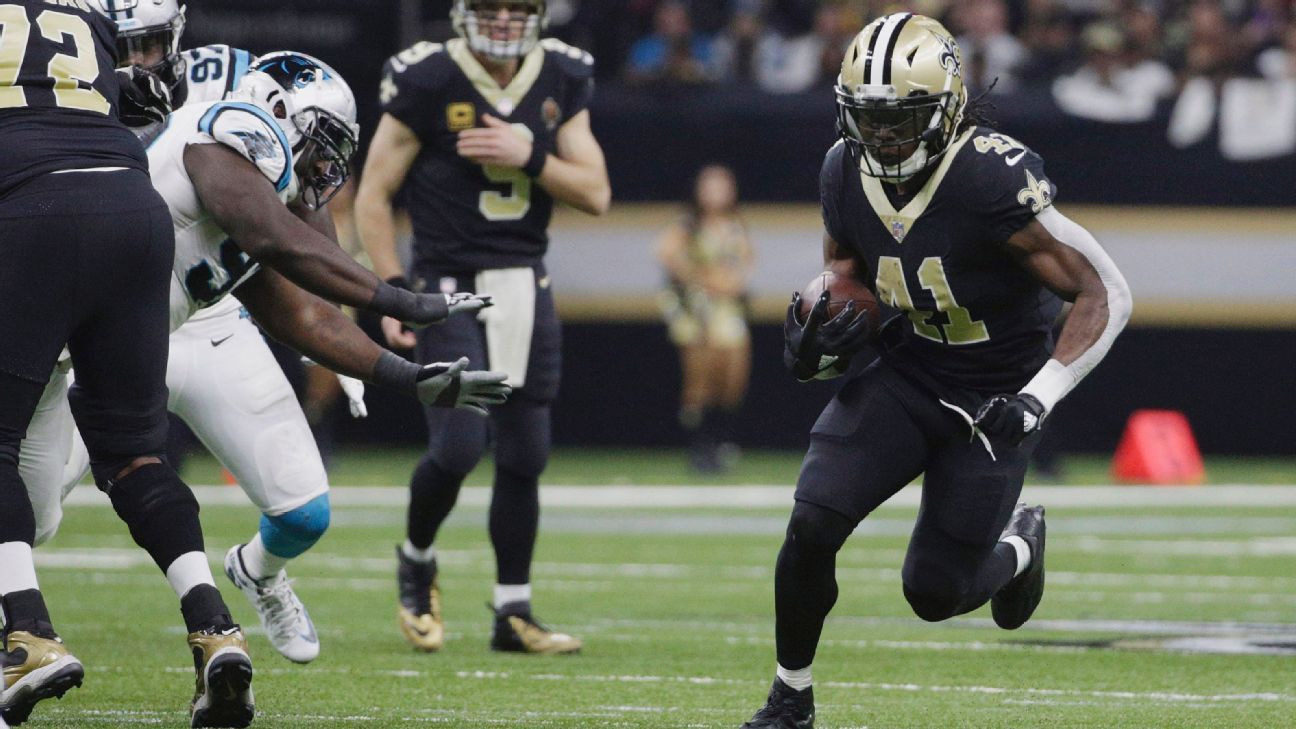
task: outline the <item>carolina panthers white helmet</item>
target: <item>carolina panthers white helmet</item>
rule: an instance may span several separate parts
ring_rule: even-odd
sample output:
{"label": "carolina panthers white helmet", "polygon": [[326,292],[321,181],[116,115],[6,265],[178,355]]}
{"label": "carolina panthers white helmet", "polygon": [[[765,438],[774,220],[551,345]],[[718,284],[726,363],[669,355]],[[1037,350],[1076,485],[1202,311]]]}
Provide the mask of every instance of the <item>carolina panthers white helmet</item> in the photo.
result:
{"label": "carolina panthers white helmet", "polygon": [[[532,50],[538,42],[548,20],[545,0],[455,0],[451,13],[452,24],[455,30],[467,43],[471,50],[496,60],[507,60],[524,56]],[[501,20],[501,13],[507,14],[507,21]]]}
{"label": "carolina panthers white helmet", "polygon": [[296,159],[294,167],[302,183],[304,204],[312,208],[323,206],[346,182],[350,175],[350,162],[358,144],[359,129],[354,94],[341,76],[323,61],[303,53],[280,50],[260,56],[238,86],[237,93],[272,111],[287,135]]}
{"label": "carolina panthers white helmet", "polygon": [[[138,65],[156,74],[172,88],[173,98],[185,75],[186,65],[179,47],[185,24],[185,7],[176,0],[98,0],[102,12],[118,26],[117,48],[120,65]],[[183,104],[182,99],[176,106]]]}

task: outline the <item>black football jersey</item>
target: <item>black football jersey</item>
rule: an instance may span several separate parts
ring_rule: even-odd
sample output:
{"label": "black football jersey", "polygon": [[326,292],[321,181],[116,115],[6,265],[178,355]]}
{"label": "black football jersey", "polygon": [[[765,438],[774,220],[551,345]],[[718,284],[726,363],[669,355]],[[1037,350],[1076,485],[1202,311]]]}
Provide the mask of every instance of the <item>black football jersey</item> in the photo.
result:
{"label": "black football jersey", "polygon": [[98,167],[125,167],[148,171],[145,152],[135,136],[117,120],[116,31],[114,23],[91,8],[88,0],[12,0],[0,5],[0,135],[0,196],[35,176],[59,170]]}
{"label": "black football jersey", "polygon": [[863,175],[842,142],[830,149],[821,172],[821,201],[827,233],[868,268],[867,279],[881,302],[904,314],[887,324],[900,330],[884,337],[883,356],[965,410],[977,405],[982,394],[1018,391],[1048,359],[1052,350],[1051,328],[1062,303],[1034,279],[1001,245],[1053,202],[1056,190],[1044,172],[1042,159],[1019,142],[984,126],[966,130],[954,141],[918,194],[897,212],[880,180]]}
{"label": "black football jersey", "polygon": [[406,180],[404,198],[414,226],[416,262],[450,273],[537,264],[546,251],[553,199],[522,170],[476,164],[456,153],[457,134],[468,128],[485,126],[483,115],[488,114],[512,124],[548,152],[556,152],[556,133],[561,125],[587,107],[593,91],[593,58],[587,53],[550,38],[541,41],[521,62],[516,77],[502,90],[470,52],[461,38],[443,44],[422,42],[388,60],[381,92],[382,109],[411,128],[423,145]]}

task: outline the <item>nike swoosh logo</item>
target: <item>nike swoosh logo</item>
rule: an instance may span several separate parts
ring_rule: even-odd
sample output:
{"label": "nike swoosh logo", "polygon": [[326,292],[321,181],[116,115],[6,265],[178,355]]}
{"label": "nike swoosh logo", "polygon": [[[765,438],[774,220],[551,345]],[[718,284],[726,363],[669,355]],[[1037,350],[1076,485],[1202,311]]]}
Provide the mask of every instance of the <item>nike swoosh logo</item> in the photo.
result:
{"label": "nike swoosh logo", "polygon": [[210,341],[211,346],[215,347],[219,346],[234,336],[232,333],[221,338],[212,338]]}
{"label": "nike swoosh logo", "polygon": [[1023,150],[1013,157],[1009,158],[1005,157],[1005,161],[1008,166],[1014,166],[1023,159],[1025,154],[1026,154],[1026,150]]}

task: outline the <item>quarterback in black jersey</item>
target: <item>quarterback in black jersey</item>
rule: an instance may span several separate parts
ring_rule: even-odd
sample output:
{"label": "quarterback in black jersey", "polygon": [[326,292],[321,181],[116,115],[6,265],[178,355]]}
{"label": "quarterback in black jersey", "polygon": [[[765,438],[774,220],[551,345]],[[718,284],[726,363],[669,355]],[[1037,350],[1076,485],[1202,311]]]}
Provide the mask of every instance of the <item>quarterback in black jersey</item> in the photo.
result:
{"label": "quarterback in black jersey", "polygon": [[[57,636],[37,582],[30,551],[36,533],[32,502],[18,471],[18,452],[36,406],[65,345],[76,363],[77,380],[69,395],[72,413],[88,450],[94,476],[135,540],[175,584],[176,565],[195,555],[208,575],[197,501],[165,460],[169,303],[174,234],[167,206],[151,184],[144,147],[122,123],[123,110],[143,110],[122,94],[123,84],[146,76],[118,75],[114,25],[104,16],[116,0],[12,0],[0,6],[0,38],[8,63],[0,80],[0,261],[0,534],[0,586],[4,615],[4,681],[0,683],[0,716],[13,725],[25,722],[37,701],[60,696],[81,683],[85,670]],[[191,635],[210,642],[240,634],[211,578],[184,592],[180,608]],[[195,701],[250,679],[252,667],[245,656],[204,661]],[[220,726],[245,726],[218,696],[209,700]]]}
{"label": "quarterback in black jersey", "polygon": [[[550,404],[557,392],[560,366],[560,332],[543,258],[548,244],[547,230],[555,199],[594,216],[608,209],[611,194],[602,150],[591,132],[588,107],[593,88],[591,55],[553,39],[541,39],[547,9],[543,0],[456,0],[451,17],[459,37],[444,44],[423,42],[394,56],[387,64],[380,94],[384,110],[365,167],[355,206],[360,234],[378,275],[394,283],[428,291],[469,291],[494,297],[495,305],[475,320],[465,317],[411,334],[392,319],[382,323],[390,344],[415,348],[420,363],[468,354],[473,365],[507,372],[515,393],[507,404],[491,408],[490,417],[426,410],[430,446],[412,475],[406,540],[399,549],[400,627],[405,638],[418,649],[435,652],[444,642],[433,538],[455,503],[461,483],[493,440],[496,472],[488,526],[497,561],[492,649],[533,653],[571,653],[581,648],[579,639],[543,628],[531,614],[530,568],[538,523],[538,482],[550,451]],[[408,277],[396,255],[392,202],[402,185],[414,232],[414,266]]]}
{"label": "quarterback in black jersey", "polygon": [[[938,622],[990,603],[996,624],[1013,630],[1027,621],[1041,600],[1044,583],[1044,508],[1017,503],[1037,433],[1054,405],[1103,357],[1130,315],[1130,293],[1120,273],[1092,236],[1052,207],[1056,191],[1038,156],[1016,140],[980,124],[978,103],[966,101],[959,46],[940,22],[918,15],[897,12],[868,24],[847,49],[836,89],[841,139],[826,155],[820,179],[826,266],[866,283],[895,315],[874,333],[851,307],[829,320],[827,292],[801,317],[799,296],[794,296],[785,325],[785,360],[799,379],[849,377],[818,419],[797,485],[796,500],[775,571],[777,674],[766,705],[743,727],[808,729],[814,722],[811,666],[825,619],[836,599],[835,554],[866,515],[922,474],[922,502],[902,570],[903,592],[921,619]],[[850,357],[871,343],[881,356],[866,367],[850,368]],[[1054,347],[1050,330],[1064,299],[1074,305]]]}

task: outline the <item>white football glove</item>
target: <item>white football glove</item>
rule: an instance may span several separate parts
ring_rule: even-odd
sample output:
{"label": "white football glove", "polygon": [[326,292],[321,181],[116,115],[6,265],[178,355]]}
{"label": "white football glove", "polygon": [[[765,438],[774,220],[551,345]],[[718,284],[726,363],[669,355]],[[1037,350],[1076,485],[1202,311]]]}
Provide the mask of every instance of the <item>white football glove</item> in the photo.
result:
{"label": "white football glove", "polygon": [[452,363],[434,363],[423,366],[416,382],[416,394],[418,399],[427,405],[468,409],[484,416],[488,414],[487,405],[503,404],[511,392],[511,387],[505,383],[507,373],[488,371],[465,371],[470,361],[466,356]]}
{"label": "white football glove", "polygon": [[336,374],[342,390],[348,399],[348,404],[351,416],[358,419],[367,417],[367,407],[364,401],[365,385],[362,381],[352,377]]}

